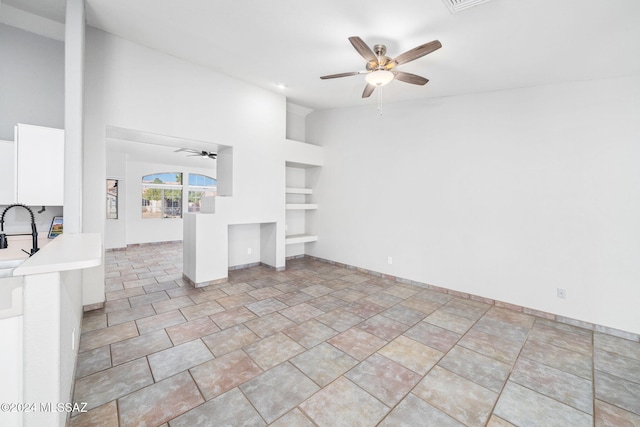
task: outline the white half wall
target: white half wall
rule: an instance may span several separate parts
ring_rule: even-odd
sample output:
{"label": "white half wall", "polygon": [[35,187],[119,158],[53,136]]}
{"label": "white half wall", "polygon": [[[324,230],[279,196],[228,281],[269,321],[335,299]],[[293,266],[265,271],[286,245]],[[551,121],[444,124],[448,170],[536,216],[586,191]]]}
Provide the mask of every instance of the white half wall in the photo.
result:
{"label": "white half wall", "polygon": [[[322,238],[308,250],[309,254],[359,267],[640,334],[640,262],[640,101],[640,76],[574,83],[384,105],[384,116],[379,116],[373,106],[312,112],[307,119],[307,141],[324,146],[325,163],[321,173],[314,177],[314,198],[321,208],[310,225]],[[557,298],[557,288],[566,289],[566,299]]]}

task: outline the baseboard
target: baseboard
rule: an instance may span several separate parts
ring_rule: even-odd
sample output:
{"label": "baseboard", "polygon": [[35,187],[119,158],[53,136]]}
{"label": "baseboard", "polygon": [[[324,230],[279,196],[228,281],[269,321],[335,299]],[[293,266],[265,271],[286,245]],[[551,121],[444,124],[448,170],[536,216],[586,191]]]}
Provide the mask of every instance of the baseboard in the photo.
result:
{"label": "baseboard", "polygon": [[100,303],[96,303],[83,306],[83,312],[86,312],[100,309],[104,308],[105,302],[98,302]]}
{"label": "baseboard", "polygon": [[124,251],[130,248],[140,247],[147,246],[166,245],[178,243],[182,243],[181,239],[176,241],[164,241],[154,242],[136,243],[128,244],[124,247],[108,248],[105,249],[105,251]]}

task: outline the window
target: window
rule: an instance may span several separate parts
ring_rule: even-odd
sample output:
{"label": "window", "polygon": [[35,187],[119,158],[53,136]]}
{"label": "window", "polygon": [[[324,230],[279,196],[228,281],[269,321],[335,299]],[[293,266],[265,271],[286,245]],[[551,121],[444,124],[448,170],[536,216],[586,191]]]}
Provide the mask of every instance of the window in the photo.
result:
{"label": "window", "polygon": [[142,219],[178,218],[182,218],[182,173],[159,173],[142,177]]}
{"label": "window", "polygon": [[112,179],[107,179],[107,188],[106,219],[118,219],[118,180]]}
{"label": "window", "polygon": [[207,196],[217,196],[217,182],[215,179],[205,175],[193,174],[189,174],[188,191],[188,212],[199,212],[201,209],[201,198]]}

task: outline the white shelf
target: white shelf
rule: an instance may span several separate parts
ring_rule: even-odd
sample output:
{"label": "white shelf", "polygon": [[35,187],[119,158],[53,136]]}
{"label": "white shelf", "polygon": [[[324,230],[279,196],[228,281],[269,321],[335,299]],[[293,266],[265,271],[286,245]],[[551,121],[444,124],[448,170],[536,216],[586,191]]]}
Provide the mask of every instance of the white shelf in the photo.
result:
{"label": "white shelf", "polygon": [[316,204],[286,204],[285,206],[286,210],[311,210],[318,209],[318,205]]}
{"label": "white shelf", "polygon": [[314,242],[318,240],[318,236],[316,235],[302,234],[298,234],[296,235],[292,235],[286,236],[285,241],[286,245],[292,244],[305,243],[310,242]]}
{"label": "white shelf", "polygon": [[287,187],[286,189],[286,193],[289,194],[312,194],[313,190],[309,188],[301,188]]}

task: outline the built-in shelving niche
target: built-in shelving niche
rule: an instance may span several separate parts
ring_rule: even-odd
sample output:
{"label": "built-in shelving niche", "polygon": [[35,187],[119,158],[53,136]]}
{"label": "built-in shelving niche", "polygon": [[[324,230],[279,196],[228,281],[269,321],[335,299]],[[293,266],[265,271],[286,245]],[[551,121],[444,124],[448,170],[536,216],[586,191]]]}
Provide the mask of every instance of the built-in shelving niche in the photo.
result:
{"label": "built-in shelving niche", "polygon": [[308,186],[307,177],[308,166],[295,163],[287,163],[286,170],[286,203],[285,207],[286,211],[286,235],[285,239],[286,247],[286,254],[287,258],[303,255],[305,254],[305,244],[314,242],[318,240],[318,236],[309,229],[309,215],[313,215],[319,207],[317,203],[313,203],[313,189]]}

